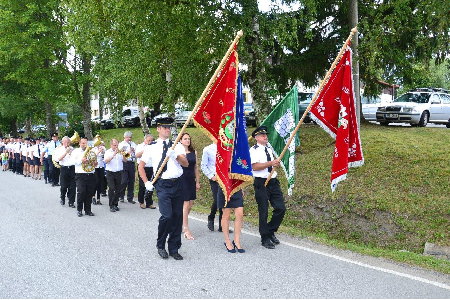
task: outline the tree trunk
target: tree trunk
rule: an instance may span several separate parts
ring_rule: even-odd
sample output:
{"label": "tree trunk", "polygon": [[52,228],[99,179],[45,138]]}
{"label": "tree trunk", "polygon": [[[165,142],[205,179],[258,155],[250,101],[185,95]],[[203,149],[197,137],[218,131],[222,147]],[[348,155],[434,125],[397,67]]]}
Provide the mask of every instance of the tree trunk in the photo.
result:
{"label": "tree trunk", "polygon": [[144,112],[143,103],[142,98],[138,97],[137,98],[138,107],[139,113],[139,117],[141,126],[144,136],[150,133],[146,120]]}
{"label": "tree trunk", "polygon": [[46,101],[45,107],[46,111],[46,117],[47,134],[47,138],[50,139],[53,133],[56,131],[54,127],[52,116],[53,112],[52,105],[47,99]]}
{"label": "tree trunk", "polygon": [[83,118],[84,135],[87,139],[91,141],[93,140],[93,136],[91,122],[91,114],[90,97],[91,99],[90,89],[91,83],[89,79],[90,77],[91,65],[91,61],[87,54],[82,54],[82,69],[84,77],[83,83],[82,94],[82,102],[81,106]]}
{"label": "tree trunk", "polygon": [[[358,45],[358,31],[353,37],[352,41],[353,61],[353,74],[354,90],[356,106],[356,110],[358,123],[358,128],[363,117],[360,97],[360,87],[359,68]],[[351,29],[358,25],[358,0],[349,0],[349,23]]]}
{"label": "tree trunk", "polygon": [[31,117],[30,117],[25,120],[25,134],[29,137],[31,137],[32,133]]}
{"label": "tree trunk", "polygon": [[15,118],[11,121],[10,125],[11,127],[11,134],[14,138],[14,136],[18,136],[18,130],[17,121],[17,117],[13,117]]}

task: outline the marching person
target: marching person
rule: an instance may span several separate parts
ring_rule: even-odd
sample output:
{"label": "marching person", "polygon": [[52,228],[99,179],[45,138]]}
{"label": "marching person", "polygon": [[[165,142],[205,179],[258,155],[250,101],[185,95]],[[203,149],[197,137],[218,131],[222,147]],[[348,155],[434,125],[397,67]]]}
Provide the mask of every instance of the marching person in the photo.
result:
{"label": "marching person", "polygon": [[[142,209],[148,208],[153,209],[157,209],[153,204],[152,195],[153,197],[153,191],[146,191],[145,185],[138,171],[139,186],[138,201]],[[153,141],[153,136],[150,134],[146,134],[144,138],[144,142],[136,146],[136,155],[138,167],[145,148]],[[149,159],[146,164],[144,168],[147,178],[153,178],[153,168],[151,159]],[[143,203],[145,199],[145,204]]]}
{"label": "marching person", "polygon": [[[183,146],[178,143],[173,150],[171,140],[170,142],[171,127],[173,122],[173,118],[168,117],[157,119],[156,122],[159,138],[145,149],[140,162],[138,170],[147,190],[151,191],[154,188],[144,169],[147,162],[151,159],[154,172],[157,172],[166,157],[168,157],[167,162],[163,168],[161,173],[155,183],[155,187],[159,203],[159,209],[161,216],[159,220],[157,244],[156,244],[158,253],[163,259],[167,259],[169,255],[178,261],[184,259],[178,252],[181,246],[181,236],[183,217],[183,195],[182,184],[180,178],[183,173],[182,166],[187,167],[189,163],[186,158],[186,154]],[[166,239],[169,253],[166,250]]]}
{"label": "marching person", "polygon": [[25,137],[25,142],[21,144],[20,149],[20,156],[22,172],[23,176],[25,177],[29,176],[29,167],[27,159],[28,149],[30,145],[29,142],[30,139],[27,137],[26,139]]}
{"label": "marching person", "polygon": [[[79,143],[79,148],[73,150],[72,156],[72,160],[75,166],[75,177],[77,193],[77,216],[80,217],[83,215],[82,212],[84,207],[85,215],[94,216],[94,214],[91,210],[91,200],[95,193],[96,187],[95,166],[97,165],[97,160],[90,162],[88,160],[84,155],[86,150],[87,144],[87,138],[81,137]],[[93,163],[94,167],[91,171],[86,170],[85,166],[89,163]]]}
{"label": "marching person", "polygon": [[[40,162],[44,169],[44,178],[45,184],[50,183],[49,170],[48,152],[46,149],[46,146],[50,140],[43,138],[41,140],[43,146],[41,151]],[[51,160],[50,163],[52,163]]]}
{"label": "marching person", "polygon": [[41,165],[42,165],[40,160],[41,154],[43,150],[43,145],[39,142],[41,141],[40,138],[36,138],[36,143],[33,149],[33,155],[34,167],[35,179],[37,180],[41,180]]}
{"label": "marching person", "polygon": [[[259,230],[261,237],[261,245],[269,249],[274,249],[276,244],[280,243],[275,234],[283,220],[286,209],[283,194],[281,190],[276,171],[273,174],[266,187],[265,182],[271,172],[273,167],[277,167],[281,164],[279,159],[275,159],[271,150],[267,145],[268,143],[267,130],[267,126],[261,126],[252,131],[252,137],[256,139],[257,144],[250,148],[250,155],[254,177],[254,188],[256,201],[258,205],[259,217]],[[269,201],[274,210],[270,222],[268,222],[268,209]]]}
{"label": "marching person", "polygon": [[183,174],[181,177],[181,179],[183,186],[184,203],[183,208],[183,220],[184,238],[191,240],[195,240],[188,226],[188,217],[192,207],[196,198],[196,193],[200,188],[199,177],[199,173],[197,161],[197,153],[192,144],[190,135],[187,133],[183,133],[180,140],[182,145],[183,145],[186,153],[186,158],[189,164],[188,167],[183,167]]}
{"label": "marching person", "polygon": [[[67,193],[69,207],[74,208],[76,190],[75,175],[75,167],[74,162],[71,158],[74,149],[70,145],[70,139],[67,135],[62,138],[62,147],[55,149],[53,155],[55,161],[59,162],[60,168],[60,180],[61,184],[60,189],[60,204],[65,206],[65,198]],[[53,162],[50,163],[53,164]]]}
{"label": "marching person", "polygon": [[97,179],[96,192],[96,199],[95,197],[95,193],[92,199],[92,204],[97,205],[102,205],[102,204],[100,200],[100,196],[104,189],[105,164],[104,159],[104,155],[106,151],[103,140],[96,148],[95,146],[93,150],[97,156],[97,165],[95,168],[95,175]]}
{"label": "marching person", "polygon": [[106,176],[109,189],[108,192],[110,211],[115,212],[120,210],[118,206],[119,197],[121,189],[122,176],[123,164],[126,160],[119,151],[118,146],[119,144],[117,139],[112,139],[110,143],[111,148],[105,152],[104,160],[105,162]]}
{"label": "marching person", "polygon": [[[244,208],[243,199],[244,195],[242,189],[236,192],[230,196],[230,199],[227,204],[222,188],[218,187],[217,204],[219,208],[223,210],[223,216],[221,222],[221,226],[223,230],[224,239],[225,239],[224,245],[229,253],[235,253],[237,250],[239,254],[245,252],[240,243],[240,235],[242,227],[243,221],[243,206]],[[229,234],[229,230],[230,218],[232,210],[234,210],[235,217],[234,228],[235,229],[233,242],[230,239]]]}
{"label": "marching person", "polygon": [[129,130],[124,133],[124,140],[118,146],[120,151],[123,151],[129,154],[129,156],[123,164],[122,179],[122,183],[119,200],[124,203],[125,191],[127,189],[127,201],[133,204],[137,203],[133,200],[134,196],[135,172],[135,164],[134,162],[136,158],[135,154],[136,144],[132,140],[132,134]]}
{"label": "marching person", "polygon": [[52,187],[57,186],[59,186],[59,176],[60,170],[54,166],[53,161],[53,153],[56,148],[61,145],[60,141],[58,139],[58,133],[53,133],[52,136],[52,140],[47,143],[45,149],[46,154],[47,152],[48,168],[49,166],[48,171],[49,181],[52,185]]}
{"label": "marching person", "polygon": [[[216,170],[215,165],[216,161],[217,145],[218,144],[214,143],[207,146],[203,149],[203,152],[201,164],[201,169],[204,174],[209,180],[210,185],[213,198],[210,213],[208,216],[208,221],[207,226],[210,231],[214,231],[214,221],[217,210],[219,210],[219,227],[218,231],[222,233],[222,217],[223,213],[221,208],[218,208],[217,203],[217,197],[219,186],[217,182],[215,174]],[[230,228],[229,233],[233,232]]]}
{"label": "marching person", "polygon": [[31,179],[35,179],[34,170],[34,158],[33,153],[34,151],[35,141],[34,139],[30,139],[29,143],[29,147],[27,149],[27,155],[28,171],[28,176],[29,178],[31,173]]}

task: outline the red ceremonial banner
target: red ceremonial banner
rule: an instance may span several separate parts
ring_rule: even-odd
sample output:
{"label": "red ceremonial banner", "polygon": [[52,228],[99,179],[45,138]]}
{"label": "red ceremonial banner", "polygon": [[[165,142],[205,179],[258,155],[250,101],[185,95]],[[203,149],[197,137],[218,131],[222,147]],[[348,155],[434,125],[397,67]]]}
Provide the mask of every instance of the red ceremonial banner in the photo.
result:
{"label": "red ceremonial banner", "polygon": [[316,101],[310,110],[312,119],[331,135],[336,140],[333,161],[331,179],[331,188],[333,192],[339,182],[346,179],[349,167],[363,166],[364,162],[357,122],[352,75],[352,55],[351,48],[348,46],[336,67],[331,75],[329,80],[322,90]]}
{"label": "red ceremonial banner", "polygon": [[194,124],[213,141],[217,143],[216,168],[216,178],[224,193],[225,199],[229,200],[231,193],[231,185],[229,175],[234,143],[235,119],[236,95],[237,90],[238,68],[238,57],[235,46],[226,63],[216,79],[194,117]]}

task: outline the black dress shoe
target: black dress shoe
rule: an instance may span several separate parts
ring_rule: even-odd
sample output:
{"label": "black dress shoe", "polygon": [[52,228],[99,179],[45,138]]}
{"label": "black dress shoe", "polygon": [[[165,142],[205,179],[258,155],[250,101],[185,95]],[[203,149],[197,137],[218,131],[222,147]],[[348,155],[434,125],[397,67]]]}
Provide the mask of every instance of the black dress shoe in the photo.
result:
{"label": "black dress shoe", "polygon": [[115,210],[118,211],[120,210],[118,206],[115,206]]}
{"label": "black dress shoe", "polygon": [[176,260],[183,260],[183,257],[177,252],[172,253],[168,254]]}
{"label": "black dress shoe", "polygon": [[75,208],[75,205],[73,203],[69,203],[69,207],[74,208]]}
{"label": "black dress shoe", "polygon": [[98,205],[103,205],[99,199],[96,203]]}
{"label": "black dress shoe", "polygon": [[271,239],[267,239],[263,241],[262,240],[262,244],[261,242],[262,246],[263,246],[269,249],[275,249],[275,245],[269,240]]}
{"label": "black dress shoe", "polygon": [[[64,200],[60,200],[60,203],[62,206],[65,205],[65,201]],[[70,205],[69,204],[69,206],[70,206]]]}
{"label": "black dress shoe", "polygon": [[116,208],[113,206],[111,206],[110,209],[111,212],[116,212]]}
{"label": "black dress shoe", "polygon": [[164,249],[162,249],[158,248],[158,253],[160,256],[161,257],[164,259],[167,259],[168,258],[168,254],[166,250]]}
{"label": "black dress shoe", "polygon": [[59,185],[61,184],[58,183],[54,184],[54,186],[61,186]]}
{"label": "black dress shoe", "polygon": [[80,217],[83,215],[81,211],[77,211],[77,216]]}
{"label": "black dress shoe", "polygon": [[274,234],[272,234],[271,236],[270,234],[270,239],[273,244],[280,244],[280,242]]}
{"label": "black dress shoe", "polygon": [[208,223],[207,226],[210,231],[214,231],[214,220],[212,220],[208,219]]}
{"label": "black dress shoe", "polygon": [[133,200],[129,201],[131,200],[127,201],[132,204],[133,204],[137,203]]}
{"label": "black dress shoe", "polygon": [[124,198],[119,198],[120,203],[121,202],[124,202]]}
{"label": "black dress shoe", "polygon": [[108,195],[106,193],[102,193],[101,195],[102,197],[106,197]]}
{"label": "black dress shoe", "polygon": [[86,215],[90,216],[94,216],[94,213],[90,212],[85,212]]}

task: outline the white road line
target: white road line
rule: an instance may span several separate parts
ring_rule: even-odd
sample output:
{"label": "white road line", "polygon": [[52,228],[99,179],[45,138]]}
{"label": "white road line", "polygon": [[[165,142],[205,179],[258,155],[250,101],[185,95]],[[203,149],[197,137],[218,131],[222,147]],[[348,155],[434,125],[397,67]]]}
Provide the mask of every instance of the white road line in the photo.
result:
{"label": "white road line", "polygon": [[[309,248],[297,245],[287,242],[279,241],[283,244],[295,248],[327,257],[353,264],[367,268],[387,273],[406,278],[428,284],[436,286],[450,291],[450,286],[448,285],[426,279],[419,277],[383,268],[373,266],[353,260],[335,255],[319,251]],[[259,237],[259,234],[252,233],[242,229],[242,233],[256,237]],[[206,220],[195,217],[189,216],[189,218],[200,222],[207,223]]]}

